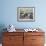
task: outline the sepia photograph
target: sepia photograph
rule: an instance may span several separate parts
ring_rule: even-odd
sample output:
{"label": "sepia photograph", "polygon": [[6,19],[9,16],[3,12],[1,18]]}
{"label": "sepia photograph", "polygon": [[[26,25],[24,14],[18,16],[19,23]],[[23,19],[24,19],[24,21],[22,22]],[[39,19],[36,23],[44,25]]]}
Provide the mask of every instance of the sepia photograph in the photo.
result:
{"label": "sepia photograph", "polygon": [[30,22],[35,20],[35,8],[33,7],[18,7],[17,10],[17,20],[20,21],[28,21],[26,22],[30,21]]}

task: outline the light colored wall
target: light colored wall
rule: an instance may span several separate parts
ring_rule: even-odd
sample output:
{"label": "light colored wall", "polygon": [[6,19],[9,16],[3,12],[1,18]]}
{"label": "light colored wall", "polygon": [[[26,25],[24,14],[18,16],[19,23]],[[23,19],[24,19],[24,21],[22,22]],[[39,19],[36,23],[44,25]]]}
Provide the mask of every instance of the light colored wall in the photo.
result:
{"label": "light colored wall", "polygon": [[[45,28],[46,28],[46,7],[45,3],[46,5],[46,0],[0,0],[1,4],[1,11],[0,20],[0,24],[4,24],[6,26],[10,24],[12,24],[17,28],[28,28],[31,27],[29,28],[34,27],[40,27],[38,26]],[[17,7],[35,7],[35,22],[18,22],[17,19]]]}

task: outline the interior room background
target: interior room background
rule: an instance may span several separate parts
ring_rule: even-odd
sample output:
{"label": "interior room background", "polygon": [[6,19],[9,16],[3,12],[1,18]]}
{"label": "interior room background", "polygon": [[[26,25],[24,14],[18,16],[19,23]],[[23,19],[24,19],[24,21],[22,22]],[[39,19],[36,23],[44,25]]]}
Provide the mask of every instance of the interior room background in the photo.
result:
{"label": "interior room background", "polygon": [[[7,27],[9,24],[13,24],[15,27],[16,28],[22,29],[27,28],[39,28],[37,27],[44,29],[42,30],[46,32],[46,0],[0,0],[0,39],[2,36],[2,34],[1,34],[3,30],[2,29]],[[18,22],[17,19],[17,7],[35,7],[35,22]]]}

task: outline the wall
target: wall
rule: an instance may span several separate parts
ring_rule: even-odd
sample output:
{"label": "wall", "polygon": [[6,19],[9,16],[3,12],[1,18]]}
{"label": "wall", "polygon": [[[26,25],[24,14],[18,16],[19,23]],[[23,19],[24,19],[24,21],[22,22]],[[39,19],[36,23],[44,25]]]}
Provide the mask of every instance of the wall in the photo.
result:
{"label": "wall", "polygon": [[[17,28],[27,28],[31,27],[29,28],[34,27],[40,27],[38,26],[46,28],[46,4],[45,6],[46,2],[45,0],[44,1],[38,0],[1,0],[1,10],[0,21],[0,25],[3,24],[6,26],[10,24],[12,24]],[[18,22],[17,19],[17,7],[35,7],[35,22]]]}
{"label": "wall", "polygon": [[[28,28],[31,27],[29,28],[34,27],[40,27],[38,26],[45,28],[46,28],[46,7],[45,3],[46,5],[46,0],[0,0],[1,4],[1,9],[0,22],[0,26],[2,24],[6,26],[10,24],[12,24],[17,28]],[[35,22],[18,22],[17,19],[17,7],[35,7]]]}

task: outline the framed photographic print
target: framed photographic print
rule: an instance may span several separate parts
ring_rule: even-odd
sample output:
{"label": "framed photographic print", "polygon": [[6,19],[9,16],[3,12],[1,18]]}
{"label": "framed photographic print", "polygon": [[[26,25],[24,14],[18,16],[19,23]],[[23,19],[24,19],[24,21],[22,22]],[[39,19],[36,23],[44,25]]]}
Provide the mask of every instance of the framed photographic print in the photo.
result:
{"label": "framed photographic print", "polygon": [[17,10],[17,20],[23,22],[28,22],[29,21],[30,22],[35,21],[35,8],[33,7],[18,7]]}

